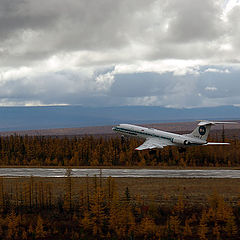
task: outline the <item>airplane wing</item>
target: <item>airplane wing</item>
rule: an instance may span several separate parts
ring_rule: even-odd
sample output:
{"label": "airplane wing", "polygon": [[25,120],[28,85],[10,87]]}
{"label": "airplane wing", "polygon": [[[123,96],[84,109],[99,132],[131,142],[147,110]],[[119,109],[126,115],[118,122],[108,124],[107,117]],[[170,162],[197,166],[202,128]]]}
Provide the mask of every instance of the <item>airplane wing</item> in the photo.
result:
{"label": "airplane wing", "polygon": [[135,149],[136,150],[155,149],[153,148],[162,148],[169,145],[176,145],[174,144],[169,141],[163,139],[155,138],[148,138],[144,143]]}

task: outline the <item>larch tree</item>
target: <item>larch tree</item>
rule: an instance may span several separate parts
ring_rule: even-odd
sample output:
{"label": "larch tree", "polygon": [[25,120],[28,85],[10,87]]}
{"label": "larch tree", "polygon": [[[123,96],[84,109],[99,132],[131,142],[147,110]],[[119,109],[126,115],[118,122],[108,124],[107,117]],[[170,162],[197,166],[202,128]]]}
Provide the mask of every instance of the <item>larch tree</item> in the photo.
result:
{"label": "larch tree", "polygon": [[198,228],[198,235],[200,239],[201,240],[206,240],[208,239],[206,235],[208,231],[207,220],[206,211],[207,210],[203,209],[201,216],[200,222]]}

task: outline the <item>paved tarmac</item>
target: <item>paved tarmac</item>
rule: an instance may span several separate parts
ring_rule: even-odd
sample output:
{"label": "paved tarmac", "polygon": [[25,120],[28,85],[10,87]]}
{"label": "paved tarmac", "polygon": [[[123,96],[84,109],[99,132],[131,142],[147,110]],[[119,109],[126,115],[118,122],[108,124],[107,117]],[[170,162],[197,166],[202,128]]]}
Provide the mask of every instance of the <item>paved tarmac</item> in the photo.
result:
{"label": "paved tarmac", "polygon": [[[71,176],[74,177],[87,177],[85,176],[92,177],[102,175],[102,177],[138,177],[167,178],[240,178],[240,170],[203,170],[205,169],[197,170],[176,170],[170,169],[172,170],[156,169],[101,169],[103,170],[97,169],[76,169],[72,168],[71,171]],[[64,177],[68,174],[66,168],[0,168],[0,176],[7,177],[28,177],[32,176],[39,177]]]}

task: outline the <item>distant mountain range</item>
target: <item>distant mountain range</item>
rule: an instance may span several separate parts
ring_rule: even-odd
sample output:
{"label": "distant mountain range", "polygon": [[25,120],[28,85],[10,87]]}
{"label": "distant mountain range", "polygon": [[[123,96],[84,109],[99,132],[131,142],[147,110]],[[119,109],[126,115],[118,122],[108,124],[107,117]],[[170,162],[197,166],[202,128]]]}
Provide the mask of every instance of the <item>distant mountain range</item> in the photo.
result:
{"label": "distant mountain range", "polygon": [[229,120],[240,119],[240,107],[231,106],[211,107],[202,108],[180,109],[146,106],[134,106],[112,107],[94,107],[72,106],[51,106],[47,107],[43,106],[44,107],[0,107],[0,131],[12,131],[36,129],[70,128],[77,128],[91,126],[96,126],[113,125],[121,123],[131,123],[142,124],[155,123],[192,121],[201,119],[218,120]]}

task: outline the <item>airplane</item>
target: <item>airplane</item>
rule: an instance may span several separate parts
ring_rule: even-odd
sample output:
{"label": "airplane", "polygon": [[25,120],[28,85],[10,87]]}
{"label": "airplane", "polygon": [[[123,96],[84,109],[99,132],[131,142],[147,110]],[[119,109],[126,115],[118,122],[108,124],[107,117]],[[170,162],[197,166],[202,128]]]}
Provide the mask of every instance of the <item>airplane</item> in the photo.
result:
{"label": "airplane", "polygon": [[236,122],[218,122],[202,120],[198,123],[197,129],[196,127],[191,133],[187,134],[182,134],[182,135],[174,133],[163,131],[157,129],[128,124],[121,124],[117,126],[112,128],[113,131],[120,133],[127,136],[131,136],[141,138],[146,140],[142,145],[138,146],[135,150],[147,150],[145,149],[151,150],[160,148],[160,149],[166,146],[177,146],[180,153],[186,151],[186,147],[192,146],[223,145],[229,145],[230,143],[207,142],[207,139],[212,125],[221,124],[236,124]]}

